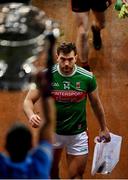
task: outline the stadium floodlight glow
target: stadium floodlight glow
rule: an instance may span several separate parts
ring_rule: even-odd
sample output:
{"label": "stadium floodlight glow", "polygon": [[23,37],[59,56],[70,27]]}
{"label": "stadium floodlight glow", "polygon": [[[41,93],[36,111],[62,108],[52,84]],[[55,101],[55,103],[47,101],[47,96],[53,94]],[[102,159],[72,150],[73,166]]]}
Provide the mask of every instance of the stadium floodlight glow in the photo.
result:
{"label": "stadium floodlight glow", "polygon": [[36,67],[32,63],[37,60],[39,55],[47,46],[46,39],[47,35],[52,33],[55,38],[59,35],[59,30],[57,22],[55,22],[46,17],[45,12],[31,5],[27,5],[20,3],[9,3],[0,5],[0,90],[22,90],[27,89],[30,82],[30,78],[33,72],[35,72]]}

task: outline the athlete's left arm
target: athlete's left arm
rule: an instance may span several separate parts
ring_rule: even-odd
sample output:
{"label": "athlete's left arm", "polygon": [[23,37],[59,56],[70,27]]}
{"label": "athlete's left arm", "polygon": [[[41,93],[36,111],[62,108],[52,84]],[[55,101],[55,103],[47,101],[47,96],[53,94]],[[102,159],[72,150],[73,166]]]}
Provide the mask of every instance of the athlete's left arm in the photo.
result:
{"label": "athlete's left arm", "polygon": [[98,89],[96,88],[95,90],[88,94],[89,99],[93,110],[99,123],[101,130],[99,136],[100,136],[100,140],[104,139],[105,142],[109,142],[110,140],[110,136],[109,131],[107,127],[107,123],[106,122],[104,109],[99,96]]}

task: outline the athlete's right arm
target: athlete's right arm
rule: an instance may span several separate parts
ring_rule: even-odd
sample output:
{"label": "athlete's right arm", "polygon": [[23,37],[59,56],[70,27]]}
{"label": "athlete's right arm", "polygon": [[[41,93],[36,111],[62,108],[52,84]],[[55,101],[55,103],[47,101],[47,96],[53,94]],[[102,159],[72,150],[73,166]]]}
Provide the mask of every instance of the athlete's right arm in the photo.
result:
{"label": "athlete's right arm", "polygon": [[37,128],[38,127],[39,127],[41,120],[41,119],[38,114],[35,114],[34,111],[34,105],[36,101],[40,98],[40,91],[37,89],[33,89],[35,90],[29,90],[29,91],[26,96],[23,103],[23,109],[25,113],[25,114],[27,117],[29,121],[29,122],[32,126],[33,127]]}

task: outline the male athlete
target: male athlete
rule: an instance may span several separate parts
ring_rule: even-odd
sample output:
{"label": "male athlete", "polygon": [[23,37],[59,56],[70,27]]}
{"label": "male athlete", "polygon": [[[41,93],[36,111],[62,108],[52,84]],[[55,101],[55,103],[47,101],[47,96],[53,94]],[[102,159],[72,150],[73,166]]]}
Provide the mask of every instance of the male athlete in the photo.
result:
{"label": "male athlete", "polygon": [[[96,79],[94,75],[90,72],[76,65],[77,57],[77,53],[75,44],[68,42],[70,43],[62,43],[57,49],[57,63],[53,67],[52,73],[53,77],[52,82],[52,94],[55,100],[57,115],[56,130],[55,134],[54,151],[54,159],[53,166],[51,174],[51,178],[55,179],[59,178],[59,164],[61,156],[61,153],[64,147],[66,148],[68,167],[67,171],[70,179],[75,178],[82,178],[86,165],[88,154],[88,139],[87,130],[86,111],[85,104],[86,106],[87,97],[89,98],[90,102],[98,121],[100,126],[100,132],[99,136],[100,140],[104,139],[104,142],[110,142],[110,135],[106,123],[104,111],[98,93]],[[39,127],[42,120],[39,115],[34,113],[34,103],[39,99],[40,95],[39,90],[35,89],[36,90],[30,90],[27,95],[24,101],[24,111],[28,118],[31,125],[35,127]]]}

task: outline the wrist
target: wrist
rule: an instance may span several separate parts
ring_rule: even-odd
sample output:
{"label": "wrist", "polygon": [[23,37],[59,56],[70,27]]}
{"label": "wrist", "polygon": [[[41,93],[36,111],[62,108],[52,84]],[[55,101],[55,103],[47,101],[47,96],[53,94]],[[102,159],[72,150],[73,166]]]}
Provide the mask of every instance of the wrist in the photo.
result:
{"label": "wrist", "polygon": [[99,129],[102,131],[104,131],[108,129],[106,125],[104,126],[103,126]]}

